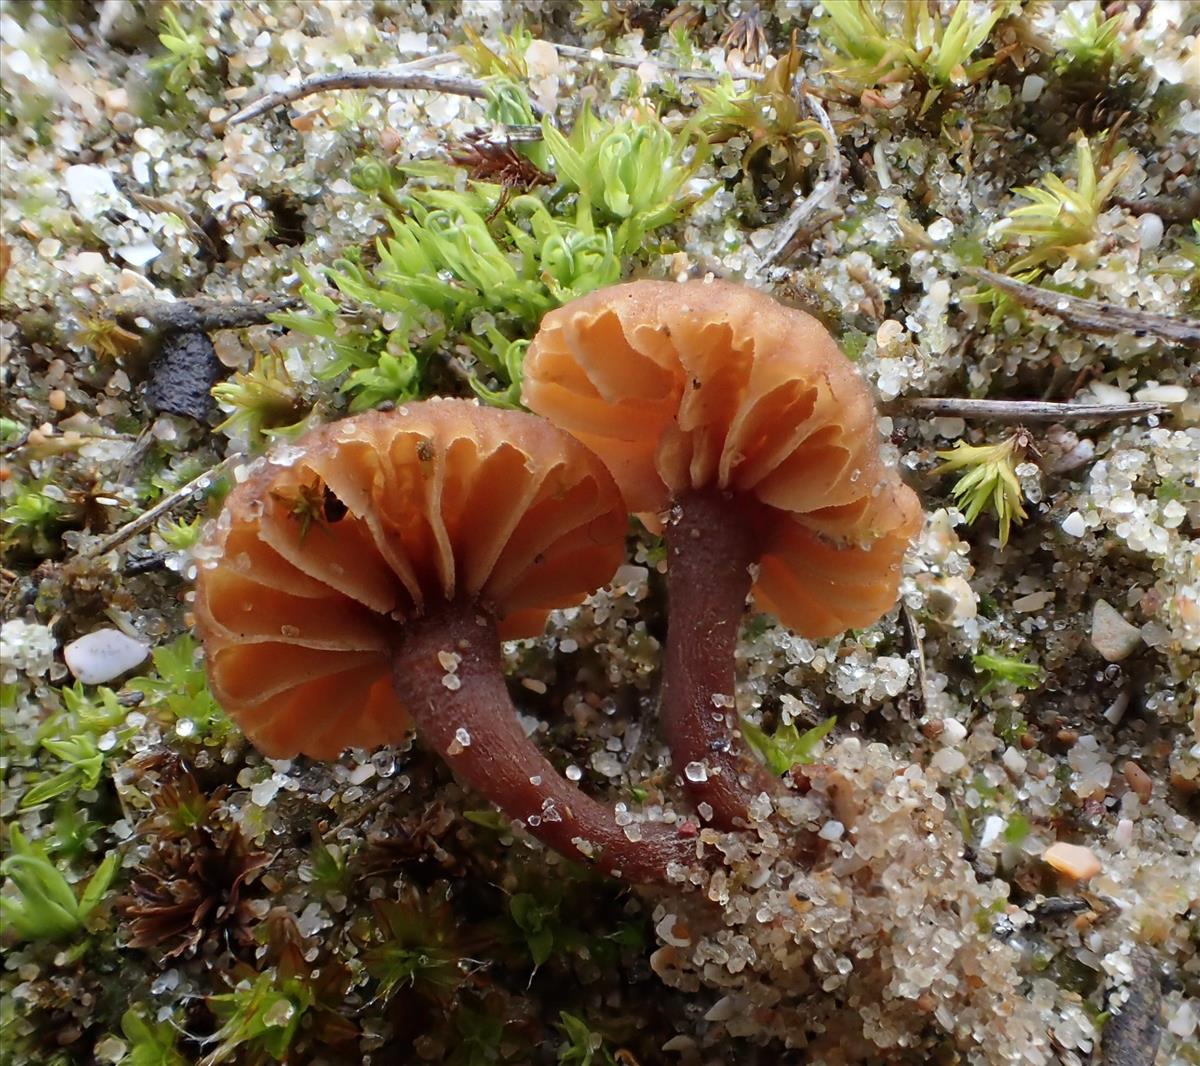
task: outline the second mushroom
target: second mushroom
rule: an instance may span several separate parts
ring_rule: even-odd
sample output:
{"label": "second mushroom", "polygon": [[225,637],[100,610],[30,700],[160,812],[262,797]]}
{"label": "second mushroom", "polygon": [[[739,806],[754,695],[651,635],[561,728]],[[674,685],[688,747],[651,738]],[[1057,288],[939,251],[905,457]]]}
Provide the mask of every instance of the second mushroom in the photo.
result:
{"label": "second mushroom", "polygon": [[524,362],[524,397],[529,406],[578,438],[602,458],[617,480],[630,510],[666,519],[669,617],[661,715],[676,767],[702,816],[725,829],[754,820],[755,800],[776,785],[741,747],[734,702],[734,663],[739,626],[751,588],[759,606],[805,637],[826,637],[874,622],[895,603],[902,556],[923,515],[917,497],[881,459],[874,408],[867,385],[818,321],[753,290],[720,281],[667,282],[639,281],[593,292],[547,314]]}

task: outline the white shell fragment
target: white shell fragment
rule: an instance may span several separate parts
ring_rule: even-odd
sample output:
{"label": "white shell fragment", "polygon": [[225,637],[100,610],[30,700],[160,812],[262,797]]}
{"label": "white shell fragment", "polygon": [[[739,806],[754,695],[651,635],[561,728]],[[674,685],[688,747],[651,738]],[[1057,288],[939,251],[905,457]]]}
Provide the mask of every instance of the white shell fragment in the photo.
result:
{"label": "white shell fragment", "polygon": [[77,680],[90,685],[105,683],[118,677],[142,663],[149,655],[149,646],[114,628],[107,628],[92,632],[66,645],[63,652],[67,665]]}
{"label": "white shell fragment", "polygon": [[1127,621],[1115,608],[1102,598],[1096,602],[1093,611],[1091,631],[1091,643],[1104,659],[1110,662],[1117,662],[1126,658],[1136,650],[1142,639],[1140,630]]}

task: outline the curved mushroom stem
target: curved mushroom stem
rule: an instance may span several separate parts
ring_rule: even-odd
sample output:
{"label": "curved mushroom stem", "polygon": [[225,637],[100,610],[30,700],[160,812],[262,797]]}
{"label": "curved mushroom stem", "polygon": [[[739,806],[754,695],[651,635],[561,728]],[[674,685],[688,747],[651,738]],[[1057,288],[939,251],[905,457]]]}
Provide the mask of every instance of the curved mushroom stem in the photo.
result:
{"label": "curved mushroom stem", "polygon": [[678,773],[704,819],[723,829],[734,828],[738,820],[750,824],[750,802],[763,792],[775,793],[779,783],[742,747],[735,704],[735,659],[738,631],[752,582],[749,566],[756,560],[751,515],[738,513],[739,502],[723,492],[709,489],[689,492],[677,499],[667,530],[669,615],[661,711],[664,732]]}
{"label": "curved mushroom stem", "polygon": [[393,679],[396,692],[413,719],[421,739],[438,751],[459,779],[526,826],[532,834],[565,856],[636,883],[665,882],[668,863],[694,864],[696,857],[695,824],[689,837],[681,834],[679,825],[639,822],[619,826],[613,810],[590,798],[562,777],[522,729],[504,681],[496,625],[473,605],[457,603],[406,624],[394,654]]}

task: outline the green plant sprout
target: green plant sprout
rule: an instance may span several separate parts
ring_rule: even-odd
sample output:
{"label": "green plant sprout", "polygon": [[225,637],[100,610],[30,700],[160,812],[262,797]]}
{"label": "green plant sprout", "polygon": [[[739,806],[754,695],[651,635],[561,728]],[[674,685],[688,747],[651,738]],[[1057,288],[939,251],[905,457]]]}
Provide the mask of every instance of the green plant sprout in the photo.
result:
{"label": "green plant sprout", "polygon": [[157,676],[140,676],[129,680],[128,687],[146,696],[145,709],[165,711],[176,723],[176,728],[182,732],[189,729],[197,737],[223,738],[231,731],[232,725],[210,691],[203,665],[199,662],[198,643],[190,634],[183,634],[171,643],[153,649],[152,660]]}
{"label": "green plant sprout", "polygon": [[[972,661],[976,672],[987,675],[987,679],[979,691],[980,695],[985,695],[1003,682],[1018,689],[1033,689],[1038,687],[1043,676],[1043,670],[1038,665],[1028,663],[1021,659],[1002,656],[987,652],[982,652],[973,656]],[[1017,734],[1024,731],[1023,726],[1017,730]]]}
{"label": "green plant sprout", "polygon": [[[97,686],[90,695],[81,682],[76,681],[72,686],[59,688],[58,692],[69,724],[67,729],[59,729],[59,732],[82,731],[96,737],[122,725],[128,712],[120,703],[115,692],[106,686]],[[59,723],[52,718],[53,727],[58,728]]]}
{"label": "green plant sprout", "polygon": [[51,862],[42,846],[28,841],[14,824],[8,830],[11,853],[0,865],[0,873],[11,881],[17,891],[17,896],[0,895],[0,914],[22,940],[62,940],[76,935],[108,891],[120,864],[120,855],[113,851],[102,861],[79,896],[56,866]]}
{"label": "green plant sprout", "polygon": [[528,71],[524,56],[533,40],[532,34],[522,26],[516,27],[511,34],[502,32],[498,33],[499,52],[490,47],[470,24],[464,23],[462,27],[468,43],[452,49],[467,65],[473,75],[480,78],[499,77],[522,83],[528,79]]}
{"label": "green plant sprout", "polygon": [[199,542],[203,532],[204,521],[202,516],[197,515],[190,520],[181,518],[164,522],[157,529],[158,534],[168,546],[178,551],[186,551]]}
{"label": "green plant sprout", "polygon": [[748,83],[745,89],[737,91],[731,78],[725,77],[716,86],[699,88],[702,105],[693,120],[711,144],[723,143],[737,136],[747,135],[751,140],[742,157],[742,172],[749,174],[753,165],[763,157],[769,163],[783,162],[781,181],[792,185],[814,156],[813,145],[828,139],[828,135],[818,122],[807,116],[793,87],[803,56],[794,44],[761,81]]}
{"label": "green plant sprout", "polygon": [[474,337],[464,338],[477,360],[505,387],[498,389],[488,388],[473,374],[469,382],[474,392],[485,402],[491,405],[511,409],[521,409],[521,386],[523,361],[530,341],[521,339],[510,341],[491,326],[485,333],[486,339]]}
{"label": "green plant sprout", "polygon": [[216,428],[231,435],[243,431],[255,442],[277,434],[284,434],[295,429],[305,412],[303,398],[288,372],[283,357],[271,352],[257,354],[250,370],[236,372],[231,379],[217,384],[211,390],[213,398],[231,415]]}
{"label": "green plant sprout", "polygon": [[[404,400],[420,392],[420,370],[443,345],[448,333],[464,336],[478,315],[490,315],[498,334],[530,334],[546,311],[584,292],[618,281],[622,268],[608,231],[597,233],[586,213],[577,224],[553,218],[539,197],[524,194],[507,203],[505,232],[494,236],[486,219],[501,192],[493,185],[494,197],[476,191],[426,190],[409,197],[405,217],[389,216],[392,236],[378,242],[379,263],[369,272],[349,258],[339,260],[327,274],[346,299],[391,317],[391,330],[355,328],[343,321],[337,302],[318,292],[311,276],[301,291],[312,313],[275,316],[279,324],[328,341],[336,357],[321,373],[327,379],[349,372],[342,389],[352,394],[352,410],[362,410],[385,399]],[[432,311],[440,318],[440,326],[420,337],[420,356],[409,348]],[[499,376],[517,353],[504,353],[488,367]]]}
{"label": "green plant sprout", "polygon": [[566,1011],[560,1011],[558,1027],[566,1038],[566,1042],[559,1050],[557,1060],[560,1066],[616,1066],[616,1060],[606,1048],[603,1036],[590,1028],[584,1020]]}
{"label": "green plant sprout", "polygon": [[959,441],[952,450],[937,452],[938,457],[945,461],[932,472],[939,474],[962,470],[962,474],[951,491],[957,506],[963,510],[968,524],[973,524],[986,507],[990,509],[998,521],[1001,548],[1007,544],[1012,523],[1020,524],[1028,516],[1023,506],[1022,491],[1014,468],[1022,458],[1028,445],[1028,438],[1024,431],[1019,431],[997,444],[976,446]]}
{"label": "green plant sprout", "polygon": [[81,321],[81,327],[76,338],[78,343],[92,351],[100,357],[115,361],[121,357],[135,355],[143,349],[144,341],[140,334],[125,329],[112,320],[93,316],[84,316]]}
{"label": "green plant sprout", "polygon": [[201,1060],[201,1066],[213,1066],[239,1056],[239,1048],[266,1054],[277,1061],[284,1060],[298,1031],[303,1016],[314,1005],[314,993],[302,980],[294,977],[281,979],[272,970],[255,976],[255,980],[243,979],[230,992],[208,997],[207,1003],[222,1025],[213,1038],[218,1046]]}
{"label": "green plant sprout", "polygon": [[1096,72],[1116,65],[1122,56],[1120,33],[1122,18],[1120,13],[1104,20],[1098,4],[1081,21],[1067,8],[1060,13],[1061,23],[1069,33],[1062,42],[1063,52],[1056,57],[1055,66],[1060,72],[1072,68],[1080,73]]}
{"label": "green plant sprout", "polygon": [[25,793],[20,804],[21,809],[29,809],[68,793],[96,788],[103,773],[104,756],[91,736],[81,734],[62,739],[42,739],[41,746],[65,764],[63,769],[40,781]]}
{"label": "green plant sprout", "polygon": [[1088,138],[1080,136],[1076,144],[1076,187],[1070,188],[1056,173],[1043,176],[1041,187],[1029,186],[1018,188],[1015,192],[1032,203],[1014,209],[998,225],[998,231],[1005,237],[1025,237],[1029,239],[1029,249],[1005,269],[1008,274],[1021,275],[1023,280],[1038,277],[1046,267],[1057,265],[1069,258],[1088,264],[1096,258],[1100,216],[1105,209],[1117,186],[1134,164],[1129,154],[1099,177]]}
{"label": "green plant sprout", "polygon": [[401,899],[376,901],[374,905],[375,925],[382,938],[363,953],[367,973],[379,983],[375,1001],[388,1002],[401,988],[411,988],[418,996],[444,1005],[449,1003],[453,991],[460,983],[459,957],[451,942],[454,918],[445,899],[431,894],[423,897],[413,891]]}
{"label": "green plant sprout", "polygon": [[150,70],[166,71],[165,88],[173,95],[181,95],[189,88],[190,84],[203,74],[209,63],[206,48],[199,32],[185,29],[173,8],[168,6],[163,9],[162,20],[162,31],[159,35],[160,42],[167,50],[165,54],[150,61]]}
{"label": "green plant sprout", "polygon": [[739,727],[748,745],[763,761],[770,771],[780,776],[788,772],[794,766],[812,762],[816,758],[822,741],[835,727],[837,720],[836,716],[831,716],[816,726],[801,734],[794,722],[782,724],[770,735],[743,717]]}
{"label": "green plant sprout", "polygon": [[698,136],[692,123],[675,137],[653,113],[641,113],[629,119],[614,122],[598,119],[586,103],[568,137],[564,135],[546,118],[542,120],[543,138],[553,157],[562,187],[579,195],[582,214],[594,209],[602,222],[619,224],[613,242],[618,255],[628,254],[640,248],[647,233],[677,219],[695,200],[683,195],[683,189],[707,156],[707,141]]}
{"label": "green plant sprout", "polygon": [[898,27],[890,25],[878,0],[841,0],[824,5],[825,17],[815,24],[818,33],[829,43],[828,56],[835,65],[832,73],[857,87],[867,88],[902,81],[917,75],[929,84],[920,109],[922,115],[945,89],[967,87],[978,81],[996,61],[994,57],[970,60],[988,38],[996,23],[1014,7],[1010,2],[997,3],[982,17],[972,16],[969,0],[959,0],[947,23],[935,15],[928,0],[906,0],[903,21]]}
{"label": "green plant sprout", "polygon": [[0,513],[0,523],[5,527],[0,542],[5,553],[15,550],[24,550],[41,557],[52,555],[57,547],[55,529],[64,515],[64,504],[46,493],[44,486],[35,483],[23,486],[18,485],[9,502]]}
{"label": "green plant sprout", "polygon": [[543,965],[553,954],[555,946],[555,933],[558,899],[542,902],[530,892],[515,893],[509,900],[509,913],[514,923],[522,933],[535,969]]}
{"label": "green plant sprout", "polygon": [[22,424],[14,419],[6,417],[0,417],[0,444],[9,444],[21,439],[26,430]]}
{"label": "green plant sprout", "polygon": [[187,1060],[177,1049],[177,1031],[170,1021],[154,1021],[149,1010],[141,1006],[131,1008],[124,1013],[121,1020],[122,1032],[128,1044],[127,1057],[121,1061],[133,1066],[187,1066]]}

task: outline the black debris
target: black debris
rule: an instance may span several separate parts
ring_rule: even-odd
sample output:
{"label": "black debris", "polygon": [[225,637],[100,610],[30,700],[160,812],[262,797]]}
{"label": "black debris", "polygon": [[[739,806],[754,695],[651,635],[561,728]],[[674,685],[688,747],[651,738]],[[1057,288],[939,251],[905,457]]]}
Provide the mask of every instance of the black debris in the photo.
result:
{"label": "black debris", "polygon": [[150,380],[145,392],[146,403],[157,412],[173,414],[204,421],[214,405],[209,391],[226,373],[207,334],[196,330],[179,330],[164,334],[150,368]]}

